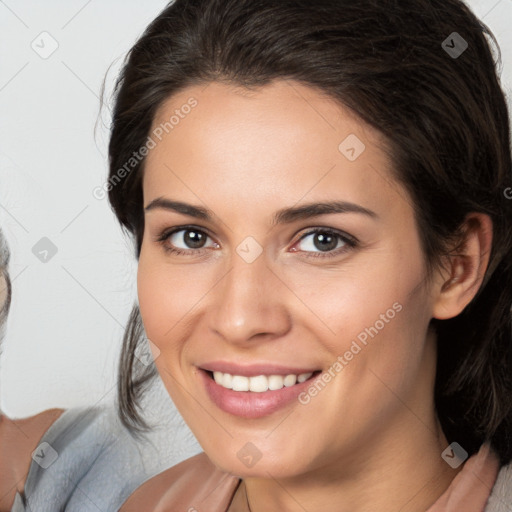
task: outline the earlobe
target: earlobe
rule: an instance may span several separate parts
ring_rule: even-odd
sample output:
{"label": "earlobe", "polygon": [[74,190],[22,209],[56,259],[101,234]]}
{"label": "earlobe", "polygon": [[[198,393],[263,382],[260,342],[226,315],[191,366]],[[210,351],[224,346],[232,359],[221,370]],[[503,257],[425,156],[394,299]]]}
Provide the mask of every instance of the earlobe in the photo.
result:
{"label": "earlobe", "polygon": [[446,267],[442,273],[438,273],[436,285],[434,288],[436,295],[432,313],[432,317],[438,319],[447,319],[452,318],[460,314],[476,295],[482,283],[489,261],[492,244],[492,221],[488,215],[479,213],[472,213],[467,216],[463,228],[464,236],[457,248],[447,258]]}

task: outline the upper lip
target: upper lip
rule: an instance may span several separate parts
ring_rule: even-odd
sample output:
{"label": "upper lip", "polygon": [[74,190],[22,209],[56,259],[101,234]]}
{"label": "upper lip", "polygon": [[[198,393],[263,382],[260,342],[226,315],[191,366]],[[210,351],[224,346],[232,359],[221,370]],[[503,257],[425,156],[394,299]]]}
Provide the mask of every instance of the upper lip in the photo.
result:
{"label": "upper lip", "polygon": [[291,374],[298,375],[308,373],[313,373],[319,369],[317,368],[305,367],[292,367],[271,363],[255,363],[244,365],[237,364],[226,361],[214,361],[199,365],[201,369],[213,372],[217,371],[234,375],[244,376],[248,377],[262,375],[281,375],[285,376]]}

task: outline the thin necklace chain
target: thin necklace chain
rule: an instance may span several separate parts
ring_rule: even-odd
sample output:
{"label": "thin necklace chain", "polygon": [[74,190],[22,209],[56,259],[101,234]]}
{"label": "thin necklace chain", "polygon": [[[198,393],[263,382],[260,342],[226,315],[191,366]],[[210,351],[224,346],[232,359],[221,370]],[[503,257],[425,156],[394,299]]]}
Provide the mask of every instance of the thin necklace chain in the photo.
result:
{"label": "thin necklace chain", "polygon": [[252,512],[249,502],[245,482],[243,482],[244,490],[244,492],[246,500],[247,508],[249,512]]}

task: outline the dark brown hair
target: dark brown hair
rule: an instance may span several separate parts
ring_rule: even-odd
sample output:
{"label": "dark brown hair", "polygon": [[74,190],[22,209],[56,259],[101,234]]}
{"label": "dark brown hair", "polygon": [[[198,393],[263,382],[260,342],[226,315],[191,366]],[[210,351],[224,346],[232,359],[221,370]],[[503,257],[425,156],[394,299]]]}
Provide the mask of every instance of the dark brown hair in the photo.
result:
{"label": "dark brown hair", "polygon": [[[175,0],[151,23],[130,51],[116,85],[109,155],[110,165],[109,200],[122,226],[134,237],[137,258],[140,251],[144,228],[141,180],[144,158],[119,180],[119,171],[146,142],[156,110],[171,96],[191,85],[216,81],[254,88],[278,79],[290,79],[318,89],[349,108],[385,136],[397,179],[403,184],[412,199],[429,274],[455,240],[468,213],[483,212],[493,220],[493,246],[484,282],[475,298],[458,317],[442,321],[432,320],[438,335],[438,361],[435,392],[436,408],[447,439],[459,443],[472,455],[485,440],[491,441],[503,464],[512,460],[512,321],[511,316],[512,294],[512,201],[505,198],[512,182],[509,117],[498,75],[501,53],[492,32],[459,0],[198,0]],[[124,338],[119,377],[119,413],[122,420],[134,433],[146,428],[137,401],[156,373],[155,367],[141,365],[133,353],[145,336],[138,309],[134,307]]]}

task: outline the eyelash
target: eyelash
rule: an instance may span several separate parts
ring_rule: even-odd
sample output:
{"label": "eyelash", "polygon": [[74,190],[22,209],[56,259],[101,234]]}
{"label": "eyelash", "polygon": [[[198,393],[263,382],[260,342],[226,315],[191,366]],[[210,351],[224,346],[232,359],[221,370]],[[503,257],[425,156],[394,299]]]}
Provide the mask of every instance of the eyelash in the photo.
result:
{"label": "eyelash", "polygon": [[[298,243],[308,236],[314,234],[320,233],[334,236],[341,240],[345,244],[343,247],[327,252],[323,252],[313,253],[305,251],[296,251],[306,253],[307,257],[320,258],[332,258],[357,247],[359,243],[357,239],[345,233],[336,231],[331,228],[315,228],[302,235],[296,243]],[[161,244],[163,248],[166,252],[178,255],[190,256],[197,255],[197,251],[201,251],[206,249],[189,249],[187,250],[171,247],[167,243],[170,236],[181,231],[196,231],[209,237],[207,232],[194,226],[182,226],[170,229],[165,229],[157,236],[156,241]]]}

